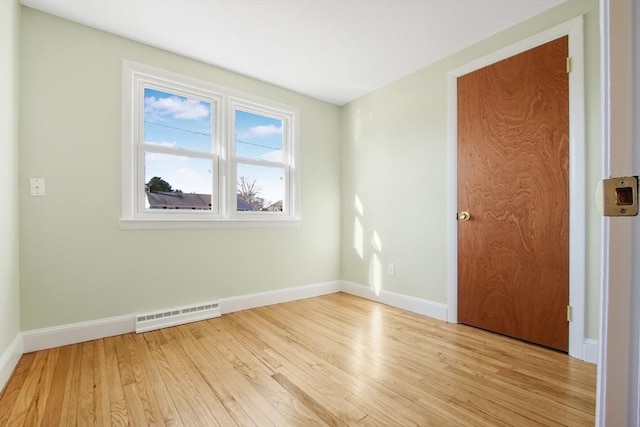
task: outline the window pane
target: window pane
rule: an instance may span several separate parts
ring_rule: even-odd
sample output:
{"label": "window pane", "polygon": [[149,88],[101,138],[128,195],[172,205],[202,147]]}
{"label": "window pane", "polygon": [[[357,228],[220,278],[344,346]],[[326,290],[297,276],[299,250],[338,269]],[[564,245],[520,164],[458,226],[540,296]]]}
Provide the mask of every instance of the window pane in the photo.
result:
{"label": "window pane", "polygon": [[248,158],[279,162],[283,162],[283,125],[282,121],[268,117],[239,110],[235,110],[235,144],[236,156]]}
{"label": "window pane", "polygon": [[283,212],[283,202],[285,198],[285,172],[283,168],[266,167],[242,164],[238,164],[237,169],[237,211],[260,211]]}
{"label": "window pane", "polygon": [[154,89],[144,88],[144,140],[146,144],[150,144],[202,152],[211,152],[212,148],[211,140],[212,118],[211,104],[206,102],[160,91]]}
{"label": "window pane", "polygon": [[147,207],[154,209],[173,209],[210,210],[211,207],[213,160],[147,152],[145,156],[145,187],[147,198]]}

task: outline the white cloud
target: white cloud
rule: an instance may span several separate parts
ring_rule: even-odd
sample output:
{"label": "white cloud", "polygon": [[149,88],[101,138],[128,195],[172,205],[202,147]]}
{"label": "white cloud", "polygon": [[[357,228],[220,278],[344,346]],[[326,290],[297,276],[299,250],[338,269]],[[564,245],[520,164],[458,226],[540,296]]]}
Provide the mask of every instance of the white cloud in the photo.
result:
{"label": "white cloud", "polygon": [[267,161],[282,162],[283,160],[283,151],[281,150],[275,150],[266,153],[261,156],[260,155],[260,159]]}
{"label": "white cloud", "polygon": [[249,132],[251,136],[258,137],[262,137],[266,136],[282,134],[282,126],[268,125],[257,125],[249,128]]}
{"label": "white cloud", "polygon": [[245,139],[258,138],[266,137],[274,135],[282,135],[282,126],[277,126],[272,124],[270,125],[259,125],[253,126],[249,128],[245,131],[238,134],[237,133],[237,137]]}
{"label": "white cloud", "polygon": [[145,170],[152,175],[150,176],[161,174],[166,174],[179,168],[188,163],[189,159],[188,157],[182,156],[170,155],[162,153],[147,152],[145,155]]}
{"label": "white cloud", "polygon": [[162,153],[153,153],[147,152],[145,156],[145,182],[154,176],[158,176],[171,184],[173,189],[179,189],[186,193],[191,193],[210,194],[212,186],[211,177],[212,166],[208,160],[175,155],[169,155]]}
{"label": "white cloud", "polygon": [[199,193],[200,194],[211,194],[211,180],[210,173],[204,174],[191,168],[183,167],[185,168],[180,168],[175,171],[176,181],[182,185],[185,190],[182,191]]}
{"label": "white cloud", "polygon": [[177,144],[176,142],[172,142],[158,141],[160,142],[152,141],[145,141],[145,144],[153,145],[171,148],[177,148]]}
{"label": "white cloud", "polygon": [[262,179],[256,181],[257,185],[261,187],[262,191],[260,192],[260,196],[264,198],[267,203],[271,204],[284,199],[284,180],[282,176],[266,176]]}
{"label": "white cloud", "polygon": [[210,117],[210,109],[207,104],[193,99],[177,97],[173,96],[165,98],[158,98],[151,96],[145,98],[145,113],[154,116],[170,116],[176,119],[195,120]]}

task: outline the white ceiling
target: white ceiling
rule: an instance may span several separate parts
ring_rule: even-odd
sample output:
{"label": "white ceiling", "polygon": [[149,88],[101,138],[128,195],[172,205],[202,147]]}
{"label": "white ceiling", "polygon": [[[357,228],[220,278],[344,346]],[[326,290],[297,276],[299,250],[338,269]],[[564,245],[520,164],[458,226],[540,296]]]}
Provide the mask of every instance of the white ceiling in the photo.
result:
{"label": "white ceiling", "polygon": [[344,104],[437,61],[459,50],[559,4],[566,0],[21,0],[23,5],[192,58],[339,105]]}

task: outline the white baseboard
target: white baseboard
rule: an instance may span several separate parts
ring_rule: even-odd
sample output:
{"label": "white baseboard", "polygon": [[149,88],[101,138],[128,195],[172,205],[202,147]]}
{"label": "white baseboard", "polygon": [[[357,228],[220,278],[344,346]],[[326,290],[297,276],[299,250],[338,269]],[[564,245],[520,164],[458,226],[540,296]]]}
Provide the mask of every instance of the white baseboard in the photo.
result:
{"label": "white baseboard", "polygon": [[22,333],[23,341],[23,349],[25,353],[98,339],[133,332],[135,329],[135,315],[120,316],[76,323],[47,328],[28,331]]}
{"label": "white baseboard", "polygon": [[385,304],[411,312],[427,316],[438,320],[447,321],[447,305],[426,300],[389,291],[382,290],[377,293],[372,289],[366,286],[343,280],[341,290],[346,293]]}
{"label": "white baseboard", "polygon": [[583,361],[591,363],[598,364],[599,354],[599,345],[598,341],[591,339],[585,339],[583,346]]}
{"label": "white baseboard", "polygon": [[[338,292],[342,292],[447,322],[447,305],[419,298],[384,290],[377,293],[369,287],[348,281],[332,281],[310,285],[219,299],[220,309],[222,314],[314,297]],[[135,315],[128,315],[71,324],[22,332],[16,338],[5,352],[0,357],[0,388],[4,385],[15,368],[21,355],[25,353],[118,335],[135,331]],[[587,338],[584,343],[584,362],[598,363],[598,342]]]}
{"label": "white baseboard", "polygon": [[290,288],[251,294],[233,297],[223,298],[219,299],[220,309],[222,314],[230,313],[243,310],[282,303],[319,296],[329,294],[336,293],[341,290],[341,281],[332,281],[322,283]]}
{"label": "white baseboard", "polygon": [[[352,282],[344,281],[342,283],[341,290],[346,293],[385,304],[411,312],[423,315],[447,322],[447,305],[388,291],[382,290],[377,295],[372,288]],[[583,356],[582,360],[589,363],[598,364],[598,341],[591,339],[585,339],[583,346]]]}
{"label": "white baseboard", "polygon": [[21,334],[19,332],[6,350],[0,355],[0,392],[3,390],[10,377],[17,365],[23,353],[23,342]]}
{"label": "white baseboard", "polygon": [[[128,333],[135,331],[135,314],[127,315],[70,324],[53,327],[27,331],[21,334],[21,342],[22,346],[20,354],[82,342]],[[219,299],[220,309],[222,314],[253,308],[333,293],[340,292],[340,281],[336,281],[283,289],[234,297]]]}

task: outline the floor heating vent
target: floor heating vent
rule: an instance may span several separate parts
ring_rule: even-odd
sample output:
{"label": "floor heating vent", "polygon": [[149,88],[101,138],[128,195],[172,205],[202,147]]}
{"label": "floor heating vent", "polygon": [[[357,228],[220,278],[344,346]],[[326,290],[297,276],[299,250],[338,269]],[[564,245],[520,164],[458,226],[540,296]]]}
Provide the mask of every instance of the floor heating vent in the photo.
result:
{"label": "floor heating vent", "polygon": [[221,316],[221,314],[218,302],[210,302],[201,304],[158,311],[159,312],[140,314],[136,315],[135,330],[138,333],[179,325],[192,322]]}

